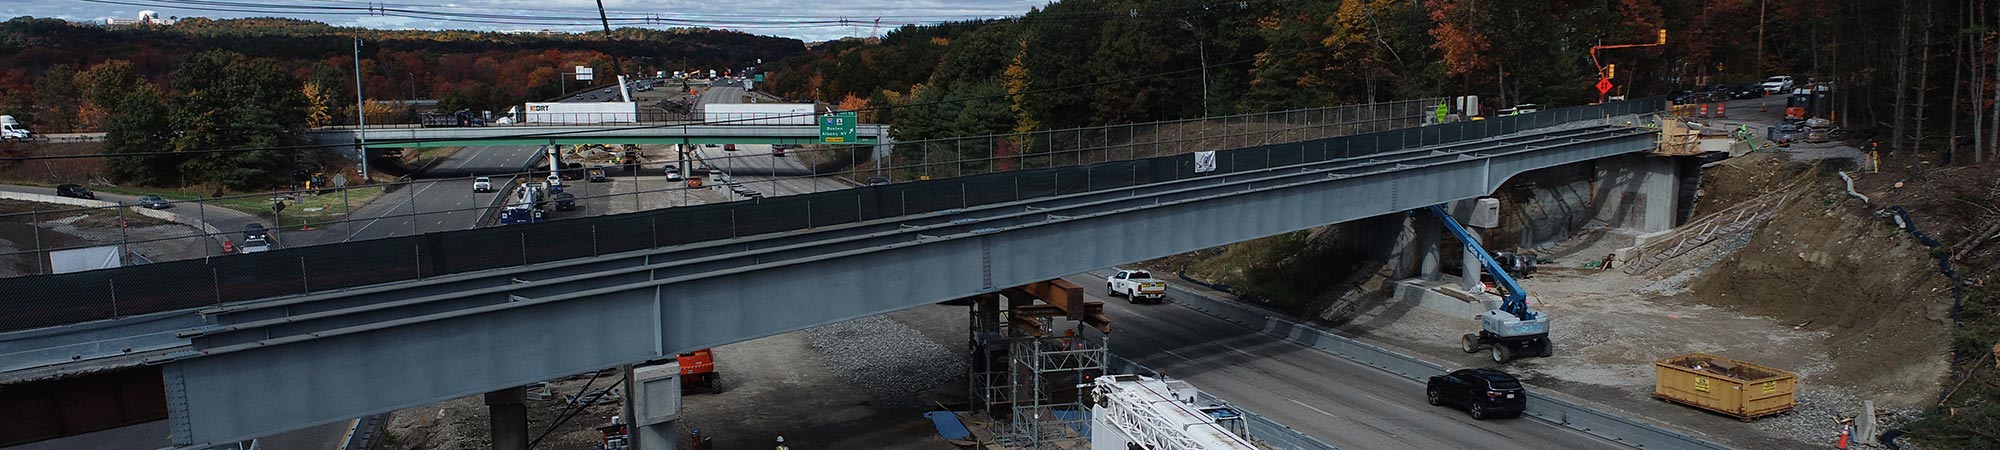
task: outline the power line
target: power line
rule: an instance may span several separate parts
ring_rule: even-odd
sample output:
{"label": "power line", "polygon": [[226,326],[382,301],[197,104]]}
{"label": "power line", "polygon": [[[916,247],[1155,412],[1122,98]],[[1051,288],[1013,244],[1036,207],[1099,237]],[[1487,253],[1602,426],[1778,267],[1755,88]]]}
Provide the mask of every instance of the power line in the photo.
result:
{"label": "power line", "polygon": [[[1069,85],[982,96],[938,100],[929,102],[862,108],[851,111],[856,112],[877,112],[899,108],[923,107],[1046,94],[1063,91],[1196,73],[1209,69],[1254,63],[1261,59],[1289,56],[1330,49],[1331,45],[1321,44],[1297,49],[1263,54],[1257,57],[1168,71]],[[376,141],[376,145],[384,146],[444,141],[465,141],[512,140],[542,138],[558,138],[614,130],[639,130],[731,124],[789,118],[816,117],[818,113],[809,113],[751,118],[635,126],[608,126],[588,129],[505,135],[477,138],[419,139]],[[353,144],[315,144],[304,145],[230,149],[218,149],[79,155],[56,155],[0,157],[0,161],[21,161],[75,159],[132,156],[155,156],[253,152],[258,151],[289,151],[350,148]],[[1428,27],[1430,23],[1420,23],[1400,28]],[[116,0],[86,0],[85,1],[110,2]],[[1470,15],[1469,11],[1460,15]]]}
{"label": "power line", "polygon": [[[1204,69],[1252,63],[1258,59],[1252,58],[1210,65],[1064,86],[1026,90],[1021,92],[941,100],[929,102],[855,109],[854,112],[873,112],[899,108],[935,106],[1049,93],[1193,73]],[[816,113],[684,123],[620,127],[603,127],[579,130],[533,133],[474,138],[456,138],[449,141],[515,140],[522,139],[563,137],[614,130],[638,130],[733,124],[745,122],[804,117],[817,117]],[[216,149],[83,155],[60,155],[4,157],[0,161],[16,161],[93,158],[121,156],[151,156],[229,153],[278,150],[283,151],[348,148],[351,144],[318,144],[307,145],[233,149]],[[409,140],[377,140],[375,145],[416,144],[441,141],[446,139],[413,139]],[[1272,56],[1285,56],[1327,48],[1323,45],[1273,54]]]}
{"label": "power line", "polygon": [[[606,21],[624,25],[671,25],[739,28],[787,28],[806,27],[839,28],[853,26],[862,22],[850,16],[695,14],[645,12],[630,17],[625,10],[602,19],[586,16],[576,16],[479,13],[428,10],[423,8],[454,8],[448,6],[321,0],[327,4],[280,5],[220,0],[82,0],[87,2],[153,8],[179,8],[205,11],[247,14],[310,14],[352,16],[390,16],[442,21],[521,26],[550,25],[584,26]],[[1057,21],[1143,13],[1149,15],[1191,10],[1210,10],[1219,5],[1234,4],[1240,9],[1249,7],[1249,0],[1233,2],[1207,3],[1189,6],[1136,8],[1120,11],[1038,12],[1032,15],[1000,16],[976,14],[948,15],[876,15],[885,24],[893,26],[946,24],[955,21],[1011,20],[1016,21]],[[509,9],[516,11],[537,11],[583,13],[579,10],[559,9]],[[1283,0],[1256,0],[1260,3],[1279,3]],[[761,18],[781,20],[754,20]]]}

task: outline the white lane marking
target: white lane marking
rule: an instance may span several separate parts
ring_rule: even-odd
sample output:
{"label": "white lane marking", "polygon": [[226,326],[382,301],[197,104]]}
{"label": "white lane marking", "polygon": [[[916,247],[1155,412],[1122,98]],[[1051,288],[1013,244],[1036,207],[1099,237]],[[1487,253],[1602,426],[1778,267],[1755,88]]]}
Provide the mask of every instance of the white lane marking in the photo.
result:
{"label": "white lane marking", "polygon": [[1295,399],[1287,399],[1288,401],[1312,410],[1330,417],[1338,418],[1340,417],[1328,412],[1313,406],[1299,401]]}
{"label": "white lane marking", "polygon": [[[412,194],[406,196],[394,206],[388,209],[384,215],[386,215],[400,209],[405,203],[409,203],[412,198],[422,196],[424,192],[438,184],[435,180],[431,182],[427,182],[425,186]],[[369,221],[343,241],[344,242],[351,240],[353,236],[357,235],[383,218],[383,216],[379,216]]]}

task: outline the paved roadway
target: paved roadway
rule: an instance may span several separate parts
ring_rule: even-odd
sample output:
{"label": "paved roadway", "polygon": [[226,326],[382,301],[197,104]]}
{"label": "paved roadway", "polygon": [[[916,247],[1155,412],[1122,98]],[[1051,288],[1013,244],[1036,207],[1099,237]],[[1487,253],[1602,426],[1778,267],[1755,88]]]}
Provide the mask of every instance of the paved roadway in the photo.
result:
{"label": "paved roadway", "polygon": [[[163,211],[203,221],[225,233],[241,232],[247,224],[256,223],[269,227],[269,222],[252,215],[232,209],[207,205],[201,202],[188,201],[175,203]],[[50,187],[6,185],[0,185],[0,191],[4,191],[48,195],[56,195],[55,189]],[[138,196],[93,191],[98,200],[110,201],[128,205],[139,205]],[[219,243],[211,242],[211,249],[219,253],[221,249]],[[240,241],[240,235],[229,238]]]}
{"label": "paved roadway", "polygon": [[[154,450],[170,447],[168,425],[166,419],[10,447],[6,450]],[[264,450],[336,450],[352,421],[338,421],[330,423],[282,433],[258,439],[258,448]]]}
{"label": "paved roadway", "polygon": [[844,180],[831,177],[814,177],[812,170],[803,163],[798,156],[772,156],[771,146],[766,144],[736,144],[737,151],[727,151],[722,147],[698,147],[697,155],[704,165],[721,169],[749,189],[757,191],[766,196],[790,195],[851,188],[857,186]]}
{"label": "paved roadway", "polygon": [[[540,150],[540,146],[487,146],[465,147],[426,171],[423,175],[443,178],[421,179],[358,207],[346,223],[317,231],[289,232],[292,245],[307,245],[402,236],[427,232],[474,228],[487,209],[491,207],[510,178],[498,174],[518,173]],[[492,174],[496,193],[473,193],[471,177]]]}
{"label": "paved roadway", "polygon": [[1103,296],[1103,278],[1084,274],[1064,278],[1083,287],[1091,300],[1104,301],[1116,324],[1110,339],[1113,353],[1140,363],[1172,377],[1185,380],[1210,393],[1343,449],[1396,450],[1467,449],[1497,450],[1586,449],[1628,449],[1616,443],[1530,419],[1474,421],[1462,410],[1427,405],[1423,384],[1276,338],[1173,304],[1136,305]]}

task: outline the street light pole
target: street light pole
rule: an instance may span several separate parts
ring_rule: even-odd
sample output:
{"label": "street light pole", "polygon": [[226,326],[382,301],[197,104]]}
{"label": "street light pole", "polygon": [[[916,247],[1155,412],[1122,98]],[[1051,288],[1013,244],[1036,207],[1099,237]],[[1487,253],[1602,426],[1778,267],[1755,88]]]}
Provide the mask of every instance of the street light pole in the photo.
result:
{"label": "street light pole", "polygon": [[372,181],[369,171],[365,135],[366,131],[365,112],[365,106],[363,98],[363,80],[359,60],[359,48],[364,41],[357,36],[354,40],[354,61],[356,81],[357,107],[357,122],[359,127],[357,131],[358,142],[357,147],[357,152],[361,170],[360,174],[364,185]]}

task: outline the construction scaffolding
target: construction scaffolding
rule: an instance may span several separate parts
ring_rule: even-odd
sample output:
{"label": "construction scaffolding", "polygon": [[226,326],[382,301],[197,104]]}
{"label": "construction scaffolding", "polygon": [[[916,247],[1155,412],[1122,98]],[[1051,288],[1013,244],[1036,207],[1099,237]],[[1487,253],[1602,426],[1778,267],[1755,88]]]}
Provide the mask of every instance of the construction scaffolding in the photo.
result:
{"label": "construction scaffolding", "polygon": [[[1080,288],[1059,280],[972,298],[971,314],[971,358],[969,378],[972,409],[989,417],[989,430],[995,443],[1010,448],[1043,449],[1087,448],[1089,423],[1088,389],[1078,387],[1105,373],[1109,322],[1102,314],[1101,303],[1083,302]],[[1001,308],[1003,294],[1007,308]]]}

